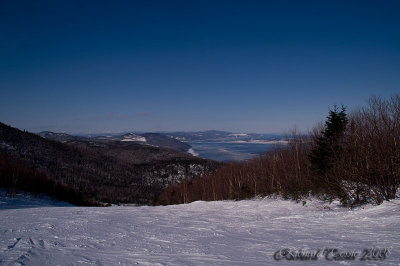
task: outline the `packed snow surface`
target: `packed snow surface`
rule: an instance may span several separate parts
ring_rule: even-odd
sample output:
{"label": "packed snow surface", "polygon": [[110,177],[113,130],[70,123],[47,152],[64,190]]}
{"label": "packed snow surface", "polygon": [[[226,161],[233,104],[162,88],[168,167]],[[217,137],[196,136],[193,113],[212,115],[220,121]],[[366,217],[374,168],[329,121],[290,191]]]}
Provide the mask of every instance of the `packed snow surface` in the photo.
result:
{"label": "packed snow surface", "polygon": [[[17,196],[14,200],[3,196],[0,200],[0,265],[7,265],[152,265],[313,265],[400,265],[400,200],[394,200],[378,206],[371,205],[351,210],[338,206],[338,203],[328,204],[315,200],[308,200],[306,204],[278,199],[263,199],[243,201],[196,202],[184,205],[152,207],[132,207],[116,206],[104,208],[67,206],[63,207],[52,207],[52,202],[36,200],[34,205],[23,202],[31,200],[27,197]],[[320,251],[314,260],[294,261],[286,259],[285,251],[290,250],[291,254],[300,254],[300,248],[304,254]],[[353,260],[334,261],[342,253],[357,254]],[[374,256],[363,254],[372,250],[384,260],[359,260],[363,257],[370,259]],[[329,252],[329,248],[338,250]]]}

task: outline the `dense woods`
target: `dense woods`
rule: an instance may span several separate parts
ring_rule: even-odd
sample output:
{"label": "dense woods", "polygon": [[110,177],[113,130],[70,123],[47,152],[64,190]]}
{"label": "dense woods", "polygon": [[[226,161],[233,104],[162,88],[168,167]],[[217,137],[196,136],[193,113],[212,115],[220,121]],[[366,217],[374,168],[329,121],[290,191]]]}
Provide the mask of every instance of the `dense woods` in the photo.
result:
{"label": "dense woods", "polygon": [[76,189],[62,182],[48,178],[45,174],[30,167],[20,160],[11,160],[3,155],[0,155],[0,188],[8,188],[8,195],[12,195],[19,191],[26,191],[37,195],[46,194],[56,199],[66,201],[76,205],[87,206],[96,205],[100,205],[100,203],[89,199]]}
{"label": "dense woods", "polygon": [[379,204],[386,200],[393,199],[400,183],[400,95],[395,95],[388,99],[383,99],[376,97],[371,97],[367,106],[347,115],[345,107],[340,108],[335,107],[330,111],[325,123],[316,127],[307,136],[293,134],[288,137],[289,145],[280,147],[274,152],[244,162],[227,164],[215,172],[198,179],[185,180],[178,185],[167,187],[157,200],[157,204],[173,204],[186,203],[198,200],[235,200],[278,194],[284,197],[298,200],[311,194],[329,200],[339,198],[344,205],[351,206],[372,202]]}

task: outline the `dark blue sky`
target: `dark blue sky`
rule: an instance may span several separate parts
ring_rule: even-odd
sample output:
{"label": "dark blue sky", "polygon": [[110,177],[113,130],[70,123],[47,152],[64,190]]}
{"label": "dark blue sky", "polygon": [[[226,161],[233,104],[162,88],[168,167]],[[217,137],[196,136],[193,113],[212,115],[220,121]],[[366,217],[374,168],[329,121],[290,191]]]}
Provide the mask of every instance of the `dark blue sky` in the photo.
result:
{"label": "dark blue sky", "polygon": [[332,104],[345,104],[351,109],[364,105],[369,96],[376,95],[386,97],[400,91],[400,1],[131,1],[0,1],[0,121],[30,131],[54,130],[72,133],[113,132],[127,131],[198,130],[212,129],[251,132],[284,132],[296,126],[302,130],[310,129],[315,123],[324,119]]}

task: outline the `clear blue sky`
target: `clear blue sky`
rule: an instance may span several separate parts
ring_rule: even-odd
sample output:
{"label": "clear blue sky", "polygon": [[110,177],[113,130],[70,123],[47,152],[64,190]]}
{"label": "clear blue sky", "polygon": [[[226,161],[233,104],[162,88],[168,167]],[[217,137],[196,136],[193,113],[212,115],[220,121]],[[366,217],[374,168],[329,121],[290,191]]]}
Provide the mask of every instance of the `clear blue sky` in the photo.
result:
{"label": "clear blue sky", "polygon": [[35,132],[47,130],[77,133],[140,131],[206,130],[211,129],[245,132],[277,133],[287,131],[295,126],[305,131],[324,118],[332,104],[345,104],[351,109],[363,105],[371,95],[388,96],[400,91],[400,1],[203,1],[186,0],[182,1],[11,1],[0,0],[0,121],[19,128]]}

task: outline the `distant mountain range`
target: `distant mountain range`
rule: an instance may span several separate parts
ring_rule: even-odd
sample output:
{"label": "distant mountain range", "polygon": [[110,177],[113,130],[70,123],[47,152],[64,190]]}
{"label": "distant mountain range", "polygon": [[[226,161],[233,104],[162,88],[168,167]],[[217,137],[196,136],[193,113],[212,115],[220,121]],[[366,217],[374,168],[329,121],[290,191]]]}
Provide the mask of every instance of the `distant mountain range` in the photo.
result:
{"label": "distant mountain range", "polygon": [[134,132],[115,134],[104,134],[86,135],[74,136],[63,133],[57,133],[46,131],[44,131],[37,134],[45,138],[62,142],[65,142],[89,140],[102,142],[106,141],[117,141],[137,143],[158,147],[167,148],[182,152],[188,152],[191,147],[190,142],[207,142],[260,143],[285,143],[287,138],[282,134],[270,134],[248,133],[236,133],[225,131],[207,130],[209,131],[185,132],[172,132],[150,133],[132,133]]}
{"label": "distant mountain range", "polygon": [[61,142],[66,143],[74,141],[87,141],[106,142],[113,141],[128,142],[158,147],[170,149],[177,151],[183,152],[187,152],[191,147],[191,146],[178,140],[178,139],[163,134],[155,133],[145,133],[143,134],[127,133],[108,135],[84,136],[75,136],[63,133],[56,133],[47,131],[44,131],[37,134],[44,138]]}
{"label": "distant mountain range", "polygon": [[164,134],[173,138],[179,140],[183,142],[241,142],[253,142],[257,143],[279,141],[283,141],[285,138],[285,136],[281,134],[269,134],[247,133],[237,133],[222,131],[208,130],[210,131],[186,132],[165,132]]}

